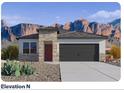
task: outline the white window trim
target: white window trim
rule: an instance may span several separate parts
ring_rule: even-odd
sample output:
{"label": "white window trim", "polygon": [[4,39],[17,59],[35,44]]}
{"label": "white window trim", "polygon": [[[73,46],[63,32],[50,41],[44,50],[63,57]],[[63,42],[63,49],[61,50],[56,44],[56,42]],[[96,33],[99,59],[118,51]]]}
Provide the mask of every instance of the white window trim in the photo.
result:
{"label": "white window trim", "polygon": [[[33,41],[34,42],[29,42],[25,41],[27,42],[23,42],[23,45],[25,43],[29,43],[29,53],[24,53],[24,48],[22,48],[22,52],[24,55],[37,54],[37,42]],[[31,43],[36,43],[36,53],[31,53]],[[22,47],[23,47],[23,46],[22,45]]]}

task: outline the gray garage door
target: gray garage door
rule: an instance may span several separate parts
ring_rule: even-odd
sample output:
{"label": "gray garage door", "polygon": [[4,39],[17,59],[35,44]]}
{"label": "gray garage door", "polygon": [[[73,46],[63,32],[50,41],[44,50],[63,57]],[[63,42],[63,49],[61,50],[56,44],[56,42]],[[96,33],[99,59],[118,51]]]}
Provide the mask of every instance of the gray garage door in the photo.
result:
{"label": "gray garage door", "polygon": [[59,54],[60,61],[98,61],[99,59],[99,44],[60,44],[60,56]]}

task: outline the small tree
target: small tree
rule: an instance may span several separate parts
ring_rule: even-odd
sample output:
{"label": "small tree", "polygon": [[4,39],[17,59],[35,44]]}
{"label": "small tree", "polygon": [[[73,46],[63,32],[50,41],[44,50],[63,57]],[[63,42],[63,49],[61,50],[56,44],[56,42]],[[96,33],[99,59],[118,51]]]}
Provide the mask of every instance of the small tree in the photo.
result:
{"label": "small tree", "polygon": [[120,58],[121,52],[120,47],[116,46],[117,45],[112,45],[111,51],[110,52],[113,57],[113,58],[118,59]]}
{"label": "small tree", "polygon": [[3,60],[7,58],[7,49],[3,48],[1,51],[1,59],[3,59]]}
{"label": "small tree", "polygon": [[11,46],[8,46],[7,50],[9,54],[9,58],[10,60],[13,59],[17,59],[18,57],[18,51],[19,51],[17,46],[15,45]]}
{"label": "small tree", "polygon": [[12,46],[8,46],[7,48],[3,48],[1,52],[2,52],[1,58],[5,60],[7,59],[14,60],[18,59],[18,55],[19,51],[18,46],[14,45],[10,45]]}

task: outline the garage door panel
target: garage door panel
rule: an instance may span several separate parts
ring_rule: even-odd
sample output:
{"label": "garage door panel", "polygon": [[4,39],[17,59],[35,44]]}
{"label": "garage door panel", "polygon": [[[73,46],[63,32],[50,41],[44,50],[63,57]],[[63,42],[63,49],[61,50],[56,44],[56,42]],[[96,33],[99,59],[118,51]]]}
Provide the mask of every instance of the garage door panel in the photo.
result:
{"label": "garage door panel", "polygon": [[60,61],[98,61],[99,59],[99,45],[97,44],[60,44]]}

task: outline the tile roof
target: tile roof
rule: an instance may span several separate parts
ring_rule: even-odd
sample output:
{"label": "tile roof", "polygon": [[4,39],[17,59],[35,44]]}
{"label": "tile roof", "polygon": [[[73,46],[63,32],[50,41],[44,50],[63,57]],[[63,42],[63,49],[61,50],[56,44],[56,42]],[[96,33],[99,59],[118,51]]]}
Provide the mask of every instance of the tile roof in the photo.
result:
{"label": "tile roof", "polygon": [[[59,38],[57,39],[107,39],[108,37],[103,36],[89,33],[76,31],[73,32],[69,31],[68,32],[64,31],[63,32],[59,32],[57,37]],[[38,39],[39,37],[38,36],[38,32],[37,34],[33,34],[19,37],[16,39]]]}
{"label": "tile roof", "polygon": [[38,39],[38,33],[34,34],[28,35],[17,37],[17,41],[19,39]]}
{"label": "tile roof", "polygon": [[107,39],[107,37],[103,36],[90,33],[83,32],[75,31],[73,32],[67,32],[59,34],[58,33],[58,38],[61,39]]}

